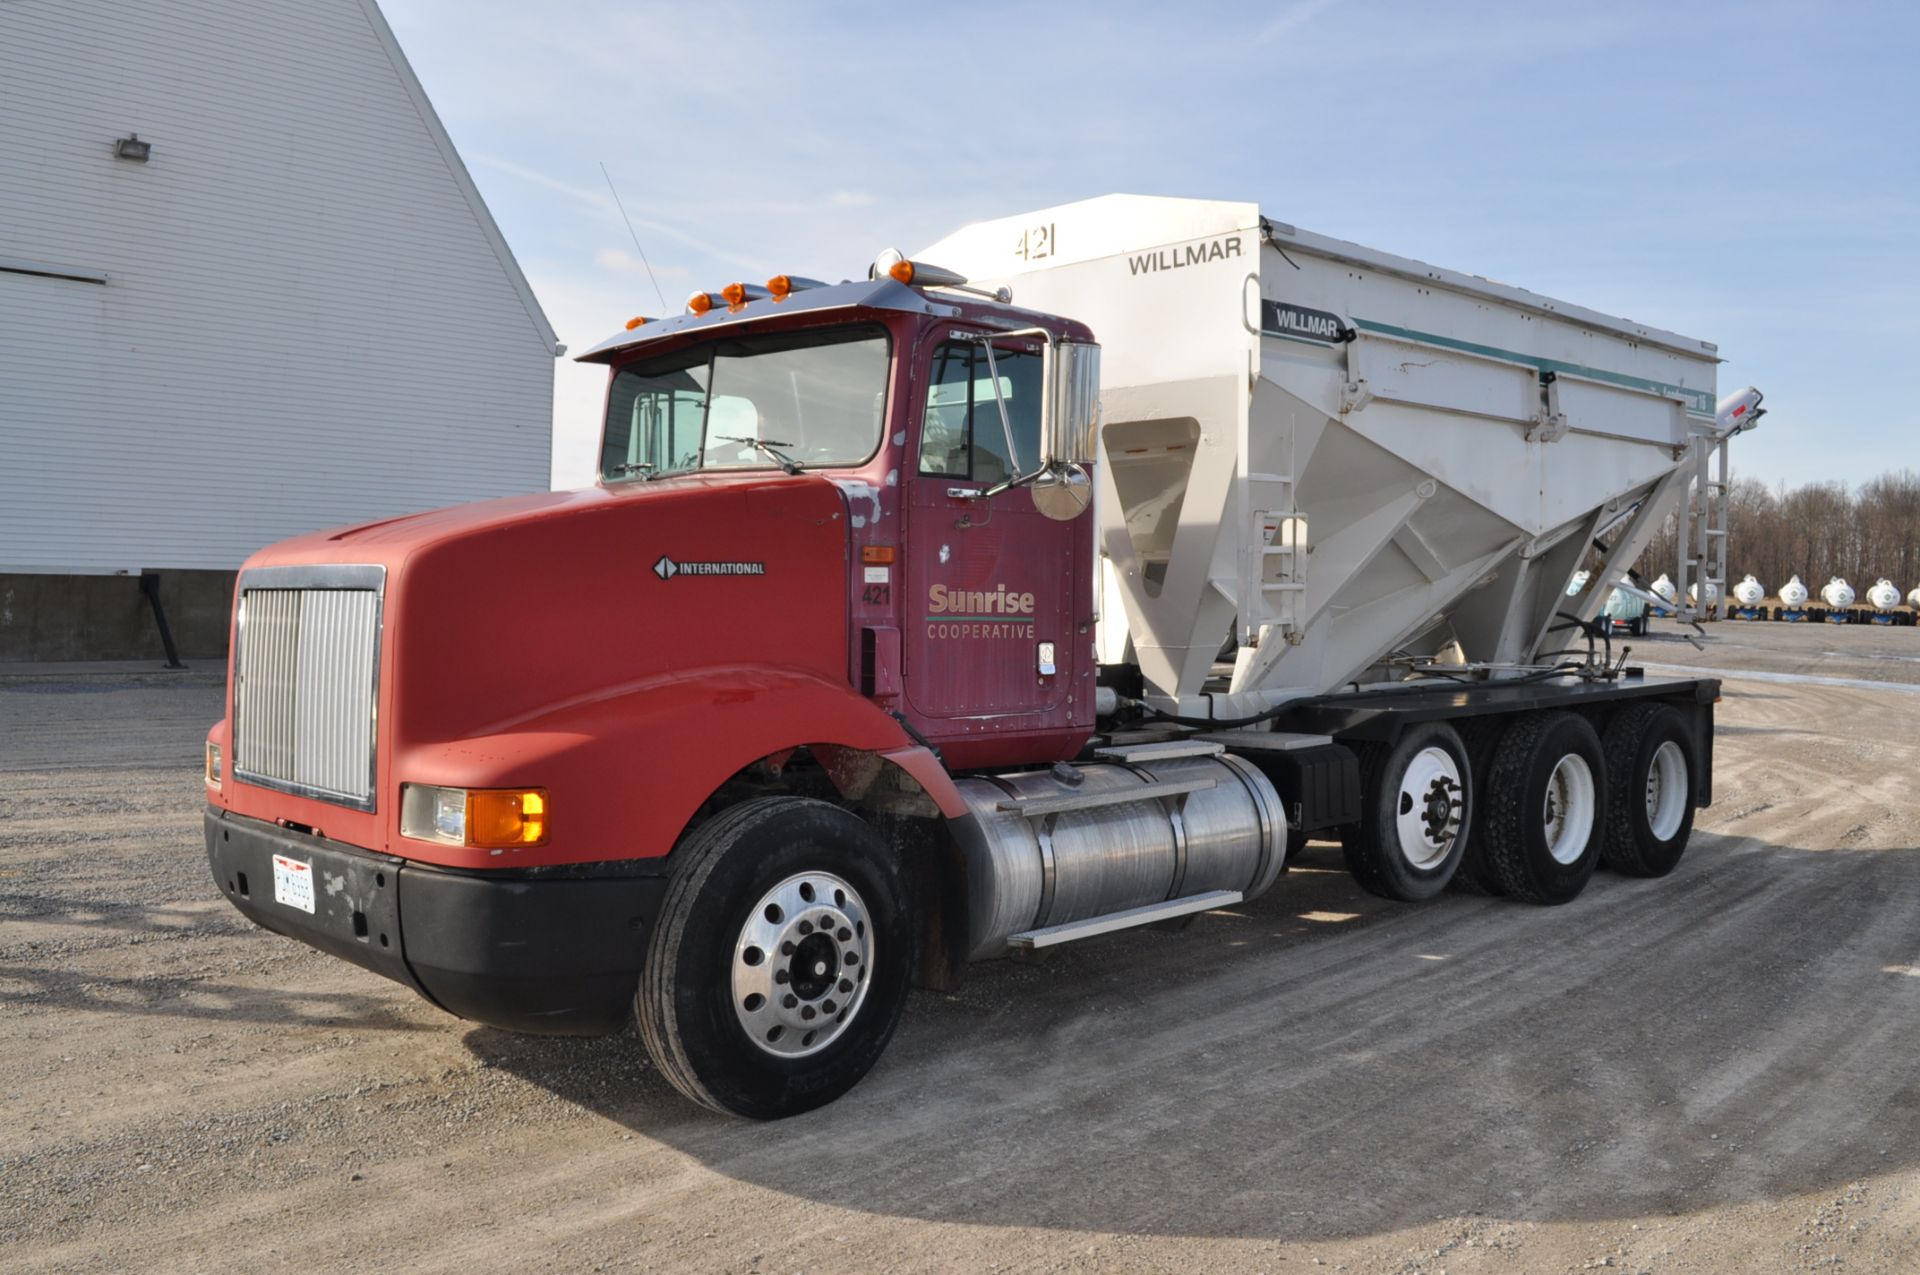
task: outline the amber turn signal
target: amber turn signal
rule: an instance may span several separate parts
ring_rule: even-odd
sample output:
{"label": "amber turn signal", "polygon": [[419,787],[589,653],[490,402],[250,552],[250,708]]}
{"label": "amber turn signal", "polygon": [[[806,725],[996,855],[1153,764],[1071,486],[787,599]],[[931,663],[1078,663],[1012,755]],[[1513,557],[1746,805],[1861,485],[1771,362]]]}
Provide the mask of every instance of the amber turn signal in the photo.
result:
{"label": "amber turn signal", "polygon": [[547,796],[544,789],[512,790],[468,790],[466,844],[484,848],[516,848],[543,844],[547,838]]}

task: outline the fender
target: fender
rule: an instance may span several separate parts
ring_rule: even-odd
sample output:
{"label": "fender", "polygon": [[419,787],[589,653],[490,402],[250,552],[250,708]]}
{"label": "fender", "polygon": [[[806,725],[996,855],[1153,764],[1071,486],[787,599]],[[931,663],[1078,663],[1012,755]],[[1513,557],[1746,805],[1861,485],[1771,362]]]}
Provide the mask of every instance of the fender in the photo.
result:
{"label": "fender", "polygon": [[667,855],[700,807],[723,783],[754,761],[795,747],[824,744],[883,756],[915,779],[949,818],[966,810],[950,778],[928,750],[914,743],[895,720],[849,687],[805,670],[761,665],[720,665],[662,674],[525,714],[462,740],[413,746],[395,757],[394,775],[401,782],[470,787],[542,787],[549,793],[549,841],[543,846],[507,851],[461,848],[396,838],[394,849],[405,857],[454,867],[504,868],[655,858]]}

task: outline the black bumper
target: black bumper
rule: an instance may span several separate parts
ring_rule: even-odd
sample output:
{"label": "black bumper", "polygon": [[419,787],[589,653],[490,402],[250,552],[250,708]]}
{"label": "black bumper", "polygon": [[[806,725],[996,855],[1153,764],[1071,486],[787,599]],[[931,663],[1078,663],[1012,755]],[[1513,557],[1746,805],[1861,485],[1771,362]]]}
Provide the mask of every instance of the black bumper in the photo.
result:
{"label": "black bumper", "polygon": [[[452,1014],[509,1030],[586,1036],[618,1029],[629,1017],[645,947],[666,889],[665,864],[657,861],[490,872],[461,872],[390,857],[209,808],[204,819],[208,858],[217,884],[243,913],[260,925],[407,985]],[[312,866],[314,912],[275,901],[272,860],[276,853]]]}

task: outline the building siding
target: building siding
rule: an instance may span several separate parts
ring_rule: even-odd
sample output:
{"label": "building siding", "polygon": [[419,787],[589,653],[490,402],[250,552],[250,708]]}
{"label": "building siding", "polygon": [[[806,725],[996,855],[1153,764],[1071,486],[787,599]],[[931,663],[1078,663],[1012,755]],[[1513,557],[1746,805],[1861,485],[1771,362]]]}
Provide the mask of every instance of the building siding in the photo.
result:
{"label": "building siding", "polygon": [[[547,486],[551,437],[553,336],[369,0],[161,0],[138,6],[94,0],[16,0],[0,5],[0,257],[107,272],[105,285],[0,271],[0,570],[88,573],[165,568],[233,569],[256,547],[304,531]],[[114,159],[113,141],[131,131],[154,146],[149,164]]]}

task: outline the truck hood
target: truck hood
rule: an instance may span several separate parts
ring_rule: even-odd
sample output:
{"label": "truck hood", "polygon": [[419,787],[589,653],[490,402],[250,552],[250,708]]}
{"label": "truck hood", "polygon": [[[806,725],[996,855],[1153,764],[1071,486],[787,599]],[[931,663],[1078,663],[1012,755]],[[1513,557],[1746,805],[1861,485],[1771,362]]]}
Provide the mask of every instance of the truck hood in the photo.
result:
{"label": "truck hood", "polygon": [[385,721],[412,743],[467,738],[497,723],[669,673],[728,663],[776,664],[847,680],[848,512],[841,490],[819,475],[756,474],[698,476],[483,502],[309,535],[269,547],[249,559],[247,567],[352,563],[386,567],[380,656],[383,706],[405,704],[404,721]]}

